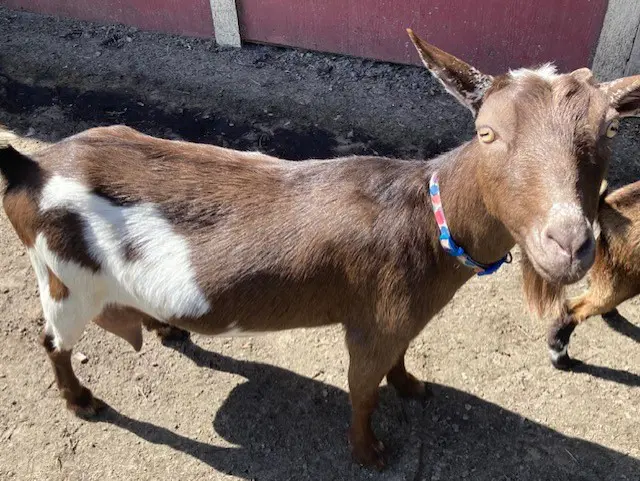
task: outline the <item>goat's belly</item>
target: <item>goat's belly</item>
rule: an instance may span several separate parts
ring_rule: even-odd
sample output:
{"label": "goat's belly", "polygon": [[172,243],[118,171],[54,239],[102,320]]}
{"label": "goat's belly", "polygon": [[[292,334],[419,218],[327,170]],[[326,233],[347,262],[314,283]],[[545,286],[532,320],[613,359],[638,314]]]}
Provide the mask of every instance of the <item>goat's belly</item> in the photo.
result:
{"label": "goat's belly", "polygon": [[319,318],[313,315],[303,316],[294,319],[287,316],[275,318],[266,313],[262,316],[256,317],[236,317],[231,320],[226,316],[216,316],[216,309],[214,304],[212,312],[205,316],[198,318],[174,318],[163,321],[170,325],[192,332],[208,336],[225,337],[245,337],[261,335],[280,331],[316,327],[333,324],[328,318]]}

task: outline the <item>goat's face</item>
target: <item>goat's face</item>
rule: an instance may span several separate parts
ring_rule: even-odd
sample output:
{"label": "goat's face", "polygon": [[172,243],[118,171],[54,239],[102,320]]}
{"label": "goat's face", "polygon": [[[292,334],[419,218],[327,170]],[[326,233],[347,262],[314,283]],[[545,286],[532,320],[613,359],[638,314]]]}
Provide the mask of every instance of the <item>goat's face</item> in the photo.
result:
{"label": "goat's face", "polygon": [[620,117],[635,114],[640,107],[640,75],[598,85],[588,69],[582,69],[560,76],[549,64],[536,70],[517,70],[495,78],[484,74],[452,56],[422,41],[409,32],[426,66],[458,100],[475,114],[477,135],[470,148],[477,157],[475,180],[490,213],[500,220],[523,250],[540,276],[555,284],[565,284],[577,281],[584,276],[594,262],[595,244],[592,226],[597,210],[599,189],[608,168],[611,138],[616,134]]}
{"label": "goat's face", "polygon": [[485,95],[476,119],[478,162],[477,181],[489,211],[502,221],[514,238],[522,247],[539,274],[549,281],[556,283],[572,282],[581,278],[594,262],[595,244],[592,227],[597,208],[599,188],[607,170],[611,138],[616,133],[619,114],[610,104],[606,96],[584,71],[563,75],[555,75],[550,67],[531,71],[516,71],[498,79]]}

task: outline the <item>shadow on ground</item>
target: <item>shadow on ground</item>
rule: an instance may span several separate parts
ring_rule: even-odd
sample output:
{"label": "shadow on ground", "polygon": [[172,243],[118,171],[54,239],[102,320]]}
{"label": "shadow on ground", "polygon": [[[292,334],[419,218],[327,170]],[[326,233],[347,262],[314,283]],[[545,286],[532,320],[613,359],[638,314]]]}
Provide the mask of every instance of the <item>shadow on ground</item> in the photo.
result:
{"label": "shadow on ground", "polygon": [[587,374],[594,377],[633,387],[640,387],[640,376],[624,370],[609,368],[605,366],[600,366],[591,364],[578,360],[573,360],[576,361],[576,365],[571,368],[572,372]]}
{"label": "shadow on ground", "polygon": [[120,427],[151,443],[165,445],[199,459],[216,470],[245,479],[274,480],[294,479],[299,480],[361,479],[454,480],[462,479],[485,480],[578,480],[633,479],[640,470],[640,461],[593,443],[569,437],[467,393],[442,385],[433,385],[434,397],[425,405],[399,400],[390,388],[382,388],[380,405],[375,420],[375,428],[389,448],[389,466],[384,473],[374,474],[351,463],[346,446],[345,435],[349,415],[348,396],[345,391],[281,368],[254,362],[238,361],[203,349],[189,341],[175,348],[200,366],[243,376],[247,381],[235,387],[216,415],[212,426],[220,436],[237,447],[219,447],[182,436],[162,427],[133,419],[111,408],[98,420]]}
{"label": "shadow on ground", "polygon": [[615,331],[625,336],[638,343],[640,343],[640,327],[635,325],[627,319],[615,309],[611,312],[602,316],[603,319],[608,326]]}
{"label": "shadow on ground", "polygon": [[[574,364],[570,369],[572,372],[585,374],[602,379],[633,387],[640,387],[640,376],[629,371],[605,367],[592,364],[577,359],[573,359]],[[609,327],[616,332],[636,342],[640,342],[640,328],[632,323],[619,313],[617,308],[608,313],[601,316],[602,318]]]}
{"label": "shadow on ground", "polygon": [[[77,133],[76,126],[78,122],[86,123],[88,127],[103,125],[125,124],[150,135],[173,139],[212,144],[244,151],[255,150],[289,160],[302,160],[316,158],[329,158],[348,155],[374,155],[416,158],[430,158],[451,149],[460,143],[453,132],[445,139],[431,139],[426,136],[419,148],[394,145],[382,142],[365,133],[354,130],[346,137],[326,129],[310,125],[301,125],[289,119],[270,113],[242,121],[232,121],[222,115],[216,115],[202,110],[181,108],[172,110],[161,104],[145,103],[139,101],[137,96],[123,92],[101,91],[84,91],[64,86],[28,85],[0,73],[0,112],[12,120],[8,127],[20,135],[33,136],[45,141],[57,141],[64,137]],[[30,122],[22,123],[19,118],[28,118]],[[44,114],[39,118],[38,111]],[[44,132],[53,132],[44,136]],[[58,118],[47,118],[52,115]]]}

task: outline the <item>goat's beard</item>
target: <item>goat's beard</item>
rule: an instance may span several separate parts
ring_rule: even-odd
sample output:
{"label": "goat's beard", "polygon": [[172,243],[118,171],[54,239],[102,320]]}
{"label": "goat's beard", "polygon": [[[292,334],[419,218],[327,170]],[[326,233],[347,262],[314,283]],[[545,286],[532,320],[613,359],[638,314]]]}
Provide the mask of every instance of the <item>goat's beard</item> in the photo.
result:
{"label": "goat's beard", "polygon": [[526,303],[530,311],[538,317],[542,318],[550,314],[555,315],[562,311],[565,298],[565,286],[561,284],[552,283],[546,280],[538,273],[525,253],[523,252],[521,263],[523,279],[523,291]]}

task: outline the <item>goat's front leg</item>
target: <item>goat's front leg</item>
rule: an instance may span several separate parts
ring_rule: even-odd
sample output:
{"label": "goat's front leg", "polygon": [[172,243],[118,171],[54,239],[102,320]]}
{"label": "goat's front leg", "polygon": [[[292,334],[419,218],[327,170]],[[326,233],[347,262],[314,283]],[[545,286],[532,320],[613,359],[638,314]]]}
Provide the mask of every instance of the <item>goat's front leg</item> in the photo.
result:
{"label": "goat's front leg", "polygon": [[557,318],[556,318],[549,328],[547,335],[547,341],[549,349],[549,355],[552,365],[556,368],[562,370],[567,370],[575,366],[577,362],[569,357],[568,352],[568,346],[571,335],[579,322],[573,314],[569,312],[564,312]]}
{"label": "goat's front leg", "polygon": [[102,401],[94,397],[90,390],[82,385],[74,373],[71,361],[71,350],[60,350],[55,348],[53,336],[44,332],[41,338],[41,342],[47,352],[49,358],[53,369],[56,383],[61,395],[66,401],[67,408],[79,416],[84,417],[94,416],[102,409],[106,406]]}
{"label": "goat's front leg", "polygon": [[567,302],[562,314],[553,322],[549,329],[547,339],[551,362],[556,369],[568,370],[580,363],[568,356],[568,346],[571,336],[577,325],[589,318],[598,315],[606,315],[614,311],[616,306],[637,294],[634,283],[623,277],[619,276],[612,280],[608,278],[593,276],[590,287],[587,292]]}
{"label": "goat's front leg", "polygon": [[348,378],[352,411],[351,425],[349,431],[349,442],[352,454],[355,460],[365,466],[374,467],[379,470],[385,467],[384,446],[376,437],[371,427],[371,416],[377,405],[379,384],[387,373],[391,370],[401,354],[406,350],[407,344],[400,347],[394,345],[392,339],[387,342],[354,332],[347,331],[347,341],[350,359]]}

